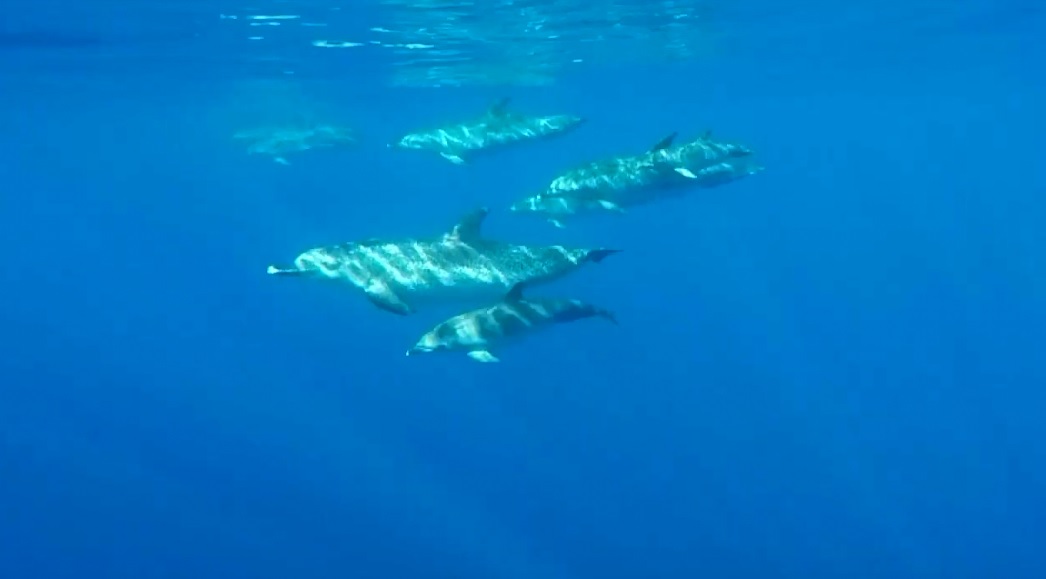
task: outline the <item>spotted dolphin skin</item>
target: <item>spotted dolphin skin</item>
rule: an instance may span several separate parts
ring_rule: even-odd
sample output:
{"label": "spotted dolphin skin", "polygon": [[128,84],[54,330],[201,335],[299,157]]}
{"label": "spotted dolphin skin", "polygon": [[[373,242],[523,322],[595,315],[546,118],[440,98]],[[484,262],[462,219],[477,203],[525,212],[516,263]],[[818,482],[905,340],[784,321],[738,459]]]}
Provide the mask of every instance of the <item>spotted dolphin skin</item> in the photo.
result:
{"label": "spotted dolphin skin", "polygon": [[376,307],[401,315],[408,315],[424,304],[462,303],[496,299],[516,284],[524,281],[534,284],[545,283],[567,275],[589,262],[597,263],[620,250],[567,248],[562,246],[526,246],[488,239],[481,234],[481,226],[488,213],[487,208],[481,208],[468,215],[449,232],[439,237],[425,239],[367,240],[311,249],[298,255],[292,267],[268,266],[270,275],[299,276],[343,280],[362,290]]}
{"label": "spotted dolphin skin", "polygon": [[524,282],[515,285],[499,303],[455,316],[439,324],[420,338],[414,347],[407,351],[407,355],[445,351],[464,351],[472,359],[482,362],[497,362],[501,360],[491,351],[498,347],[555,325],[593,317],[601,317],[618,324],[612,312],[577,300],[543,298],[527,299],[523,297]]}
{"label": "spotted dolphin skin", "polygon": [[480,118],[463,123],[450,125],[408,134],[400,139],[393,147],[404,149],[433,151],[454,164],[464,164],[466,158],[479,152],[502,148],[519,143],[550,138],[564,134],[580,126],[585,121],[581,117],[569,115],[531,116],[516,113],[508,109],[509,98],[505,98],[495,104]]}
{"label": "spotted dolphin skin", "polygon": [[544,192],[524,199],[510,206],[512,211],[543,216],[558,227],[564,227],[563,222],[569,216],[596,213],[625,213],[628,208],[683,194],[690,189],[714,187],[761,171],[762,167],[750,162],[751,150],[741,145],[713,141],[708,134],[688,143],[672,147],[676,133],[672,133],[643,154],[618,157],[591,163],[573,169],[554,179]]}

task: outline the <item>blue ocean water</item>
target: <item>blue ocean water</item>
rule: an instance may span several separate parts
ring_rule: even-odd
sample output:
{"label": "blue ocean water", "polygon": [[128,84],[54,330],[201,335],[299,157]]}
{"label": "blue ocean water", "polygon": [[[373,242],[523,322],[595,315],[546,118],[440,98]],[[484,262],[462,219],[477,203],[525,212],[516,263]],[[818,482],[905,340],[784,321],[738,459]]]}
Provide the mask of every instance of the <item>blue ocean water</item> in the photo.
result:
{"label": "blue ocean water", "polygon": [[[260,52],[218,14],[318,10],[324,3],[233,6],[190,1],[144,6],[18,0],[0,22],[0,288],[0,577],[484,578],[1046,577],[1045,262],[1046,11],[1035,2],[855,2],[741,0],[710,5],[714,42],[686,59],[613,60],[557,72],[548,84],[476,83],[450,87],[405,86],[392,80],[397,64],[386,53],[314,50],[292,33]],[[619,246],[624,252],[541,291],[589,300],[617,312],[619,328],[593,320],[557,328],[503,353],[501,364],[479,364],[463,356],[403,357],[420,334],[451,311],[394,317],[338,284],[265,276],[265,267],[315,245],[376,236],[437,235],[480,204],[491,207],[489,235],[521,242]],[[750,146],[767,170],[735,183],[560,230],[503,210],[571,165],[650,146],[672,130],[693,136],[707,129]],[[480,112],[505,95],[527,110],[577,111],[590,121],[574,134],[453,165],[434,155],[388,150],[384,144],[407,130]],[[285,166],[246,152],[230,135],[239,130],[304,114],[345,123],[360,132],[358,148],[302,153]],[[387,8],[374,2],[342,16],[343,31],[380,27]]]}

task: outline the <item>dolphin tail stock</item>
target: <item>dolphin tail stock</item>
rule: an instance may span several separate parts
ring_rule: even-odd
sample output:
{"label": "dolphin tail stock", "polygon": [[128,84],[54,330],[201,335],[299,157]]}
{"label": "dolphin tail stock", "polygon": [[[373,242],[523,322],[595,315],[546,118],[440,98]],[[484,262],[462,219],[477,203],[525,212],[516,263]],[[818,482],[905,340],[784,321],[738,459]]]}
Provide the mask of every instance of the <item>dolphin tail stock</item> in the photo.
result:
{"label": "dolphin tail stock", "polygon": [[271,275],[286,276],[302,276],[306,271],[293,267],[289,268],[282,268],[275,265],[269,265],[267,269],[267,274]]}
{"label": "dolphin tail stock", "polygon": [[593,262],[594,263],[600,263],[607,257],[614,254],[619,253],[624,250],[614,249],[601,249],[590,250],[585,256],[584,260]]}
{"label": "dolphin tail stock", "polygon": [[615,314],[609,310],[601,308],[594,308],[593,314],[597,316],[601,317],[607,320],[615,325],[620,325],[617,318]]}

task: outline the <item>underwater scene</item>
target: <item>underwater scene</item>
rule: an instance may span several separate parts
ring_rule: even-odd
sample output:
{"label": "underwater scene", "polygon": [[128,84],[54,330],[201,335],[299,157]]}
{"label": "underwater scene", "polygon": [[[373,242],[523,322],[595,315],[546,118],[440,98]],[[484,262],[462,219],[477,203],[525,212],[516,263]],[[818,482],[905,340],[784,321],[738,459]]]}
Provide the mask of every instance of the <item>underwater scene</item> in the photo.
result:
{"label": "underwater scene", "polygon": [[0,402],[0,578],[445,579],[1046,578],[1046,104],[1046,4],[1025,0],[794,0],[162,0],[10,0],[0,12]]}

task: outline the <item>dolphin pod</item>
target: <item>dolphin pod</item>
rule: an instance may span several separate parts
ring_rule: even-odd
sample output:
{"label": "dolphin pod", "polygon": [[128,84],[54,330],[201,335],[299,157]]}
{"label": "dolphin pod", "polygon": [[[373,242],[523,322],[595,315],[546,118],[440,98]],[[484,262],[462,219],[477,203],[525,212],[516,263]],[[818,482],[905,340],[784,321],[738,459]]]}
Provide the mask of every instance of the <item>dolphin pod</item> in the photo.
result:
{"label": "dolphin pod", "polygon": [[[414,238],[372,238],[310,248],[298,254],[291,264],[268,266],[269,275],[335,280],[360,292],[378,309],[406,317],[433,306],[448,305],[471,309],[436,324],[407,351],[408,356],[425,353],[460,351],[479,362],[499,362],[497,350],[555,325],[598,316],[618,323],[610,311],[575,299],[524,297],[522,291],[569,276],[588,263],[598,263],[621,249],[518,244],[489,237],[481,230],[489,209],[482,207],[471,212],[445,233]],[[510,204],[510,213],[540,216],[560,228],[567,219],[585,215],[627,213],[629,209],[733,182],[764,170],[752,158],[752,151],[742,144],[714,140],[710,133],[677,145],[674,131],[648,149],[574,166],[553,179],[543,191]],[[565,114],[542,116],[527,115],[508,109],[509,99],[504,97],[477,118],[405,134],[388,148],[434,152],[457,166],[478,154],[563,136],[584,123],[583,117]],[[282,154],[354,141],[349,130],[327,128],[292,134],[265,132],[236,135],[254,141],[251,151],[265,153],[284,163]]]}

